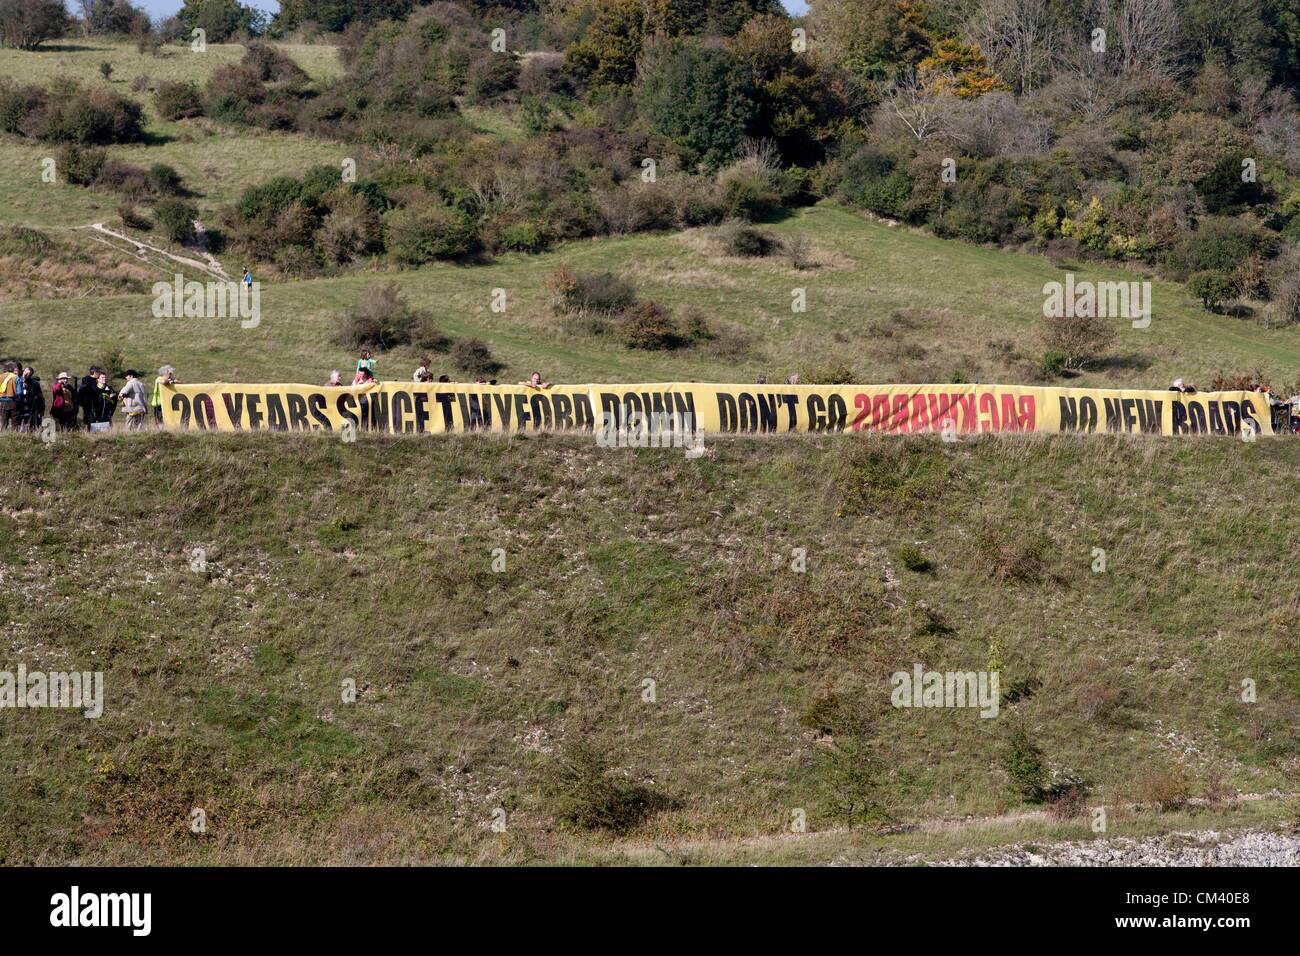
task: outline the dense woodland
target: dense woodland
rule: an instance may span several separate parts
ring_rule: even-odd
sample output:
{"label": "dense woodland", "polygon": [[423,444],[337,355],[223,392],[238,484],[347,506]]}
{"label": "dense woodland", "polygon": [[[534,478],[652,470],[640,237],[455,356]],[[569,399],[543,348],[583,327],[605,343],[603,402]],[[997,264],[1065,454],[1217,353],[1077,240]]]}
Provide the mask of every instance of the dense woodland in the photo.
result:
{"label": "dense woodland", "polygon": [[[210,43],[245,42],[242,65],[213,74],[207,84],[163,83],[151,95],[161,118],[298,131],[344,143],[358,162],[355,182],[329,166],[252,187],[215,223],[214,237],[291,275],[317,274],[381,260],[400,264],[538,250],[577,237],[772,219],[825,197],[964,241],[1042,251],[1060,260],[1107,259],[1187,280],[1210,309],[1251,300],[1269,322],[1300,322],[1300,7],[1287,0],[816,0],[808,17],[791,19],[774,0],[513,0],[506,2],[287,0],[273,20],[230,0],[189,0],[176,18],[157,25],[123,0],[88,0],[75,19],[55,0],[0,0],[3,43],[36,50],[79,32],[132,35],[143,50],[188,43],[198,27]],[[0,80],[0,132],[58,143],[75,180],[153,208],[173,239],[186,240],[186,186],[164,168],[137,168],[115,161],[108,147],[149,135],[140,105],[124,95],[68,83],[42,88]],[[267,39],[336,43],[346,68],[340,79],[316,83]]]}

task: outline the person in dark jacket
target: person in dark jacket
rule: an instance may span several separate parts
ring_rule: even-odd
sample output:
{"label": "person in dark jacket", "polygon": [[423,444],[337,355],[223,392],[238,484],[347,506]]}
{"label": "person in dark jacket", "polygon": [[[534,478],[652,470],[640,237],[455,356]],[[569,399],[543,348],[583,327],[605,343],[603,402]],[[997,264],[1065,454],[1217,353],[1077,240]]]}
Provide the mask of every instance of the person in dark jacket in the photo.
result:
{"label": "person in dark jacket", "polygon": [[88,373],[81,378],[77,391],[77,403],[82,412],[83,418],[83,426],[88,430],[93,421],[98,420],[94,416],[99,405],[98,375],[102,371],[96,366],[91,366]]}
{"label": "person in dark jacket", "polygon": [[39,431],[45,415],[46,406],[44,394],[38,377],[30,365],[22,369],[23,399],[20,423],[20,429],[31,431]]}

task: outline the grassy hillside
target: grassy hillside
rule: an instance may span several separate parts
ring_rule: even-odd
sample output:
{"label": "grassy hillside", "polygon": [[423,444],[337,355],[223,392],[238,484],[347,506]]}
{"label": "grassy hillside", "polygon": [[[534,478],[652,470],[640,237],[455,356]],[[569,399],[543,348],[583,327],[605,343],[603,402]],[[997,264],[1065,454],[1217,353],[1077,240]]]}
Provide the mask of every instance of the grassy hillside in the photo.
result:
{"label": "grassy hillside", "polygon": [[[999,827],[886,835],[838,832],[830,745],[869,747],[883,763],[876,796],[896,824],[1016,810],[1001,755],[1013,728],[1022,728],[1055,772],[1085,778],[1110,813],[1110,835],[1276,821],[1277,801],[1168,812],[1124,809],[1164,793],[1213,797],[1294,789],[1300,762],[1300,596],[1283,558],[1300,525],[1280,490],[1300,466],[1300,446],[1288,441],[1027,438],[962,442],[841,437],[722,441],[697,462],[670,451],[608,451],[580,438],[426,439],[155,435],[57,441],[0,438],[0,611],[3,669],[104,669],[108,702],[99,721],[62,711],[0,710],[0,862],[332,862],[596,860],[907,860],[1015,838],[1091,837],[1086,821],[1026,820]],[[891,709],[888,675],[918,663],[936,670],[1001,668],[1003,691],[1019,689],[994,720],[967,711]],[[591,807],[617,810],[618,837],[580,825]],[[805,809],[811,835],[786,837],[793,808]],[[193,807],[207,811],[207,834],[188,832]],[[793,548],[807,549],[806,574],[789,569]],[[1258,703],[1239,701],[1245,678],[1257,682]],[[1106,573],[1090,570],[1096,547],[1107,550]],[[340,703],[347,679],[360,690],[355,704]],[[489,829],[496,808],[506,810],[506,832]],[[505,550],[505,572],[491,570],[496,548]]]}
{"label": "grassy hillside", "polygon": [[[153,319],[148,294],[80,300],[18,302],[9,307],[0,348],[29,360],[47,375],[57,367],[80,368],[118,344],[138,367],[175,364],[186,381],[323,381],[331,368],[345,368],[353,358],[331,342],[336,317],[377,281],[395,280],[413,304],[430,309],[447,333],[480,336],[510,365],[506,379],[522,378],[537,367],[557,381],[750,380],[760,370],[772,376],[845,364],[860,382],[992,381],[1033,382],[1044,346],[1036,339],[1045,281],[1062,280],[1063,270],[1041,257],[979,247],[879,224],[829,201],[771,227],[776,233],[807,235],[820,265],[799,271],[782,258],[744,259],[724,256],[712,230],[576,242],[539,256],[505,256],[486,265],[432,265],[416,270],[265,285],[261,325],[247,331],[231,320]],[[1207,313],[1177,283],[1155,282],[1152,324],[1142,331],[1119,322],[1116,352],[1103,366],[1072,380],[1074,384],[1163,387],[1179,374],[1204,386],[1215,372],[1262,371],[1279,382],[1292,382],[1300,365],[1300,329],[1268,330],[1253,321]],[[550,311],[546,275],[560,263],[581,271],[614,271],[635,283],[641,295],[682,314],[693,308],[725,335],[721,343],[677,352],[635,352],[605,338],[570,331]],[[379,377],[406,378],[420,356],[411,349],[380,356]],[[1122,270],[1077,265],[1078,278],[1131,280],[1138,277]],[[791,312],[791,290],[806,288],[807,312]],[[494,287],[508,292],[504,314],[489,309]],[[437,371],[454,372],[443,357]]]}
{"label": "grassy hillside", "polygon": [[[131,90],[132,80],[143,75],[155,82],[190,81],[203,85],[211,74],[239,62],[245,48],[237,44],[212,44],[201,54],[186,47],[164,47],[157,56],[139,53],[130,41],[93,37],[48,47],[33,53],[0,47],[0,74],[19,82],[46,86],[57,77],[70,77],[94,88],[105,88],[138,101],[144,108],[150,143],[110,146],[109,154],[120,161],[145,166],[155,163],[169,163],[180,173],[202,211],[210,211],[236,198],[245,188],[281,174],[299,174],[316,164],[338,165],[349,152],[337,144],[294,133],[229,128],[204,121],[167,122],[158,117],[151,93]],[[41,159],[58,154],[55,146],[0,134],[0,223],[19,223],[42,229],[82,226],[95,221],[117,221],[118,196],[60,182],[53,184],[41,182]],[[335,47],[324,45],[274,44],[317,80],[328,79],[342,72]],[[98,71],[104,61],[114,66],[108,82]],[[160,235],[143,237],[159,243]]]}

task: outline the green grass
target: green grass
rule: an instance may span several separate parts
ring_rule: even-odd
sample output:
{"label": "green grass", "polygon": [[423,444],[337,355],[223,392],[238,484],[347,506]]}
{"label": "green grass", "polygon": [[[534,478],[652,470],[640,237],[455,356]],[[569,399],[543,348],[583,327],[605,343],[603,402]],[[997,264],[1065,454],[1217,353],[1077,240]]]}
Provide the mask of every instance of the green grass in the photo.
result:
{"label": "green grass", "polygon": [[[152,318],[149,295],[96,298],[91,322],[85,301],[30,301],[12,306],[2,347],[48,368],[79,367],[111,345],[121,344],[132,363],[145,367],[173,363],[186,381],[323,381],[332,368],[347,369],[353,357],[331,343],[335,315],[360,299],[376,280],[395,281],[414,304],[431,310],[448,334],[481,336],[510,366],[503,379],[520,380],[537,367],[554,381],[750,381],[761,370],[773,378],[842,362],[859,382],[1034,381],[1041,347],[1036,338],[1044,283],[1062,274],[1042,257],[975,247],[874,223],[834,203],[823,203],[773,227],[780,234],[804,233],[827,264],[801,273],[781,259],[740,261],[719,256],[709,230],[575,242],[537,256],[508,255],[482,265],[441,264],[380,275],[372,273],[263,285],[261,327],[245,331],[232,321]],[[1120,324],[1116,361],[1068,381],[1075,385],[1162,387],[1178,375],[1204,386],[1215,373],[1256,369],[1290,382],[1300,361],[1300,329],[1268,330],[1251,321],[1206,313],[1175,283],[1156,282],[1154,320],[1145,331]],[[738,330],[748,344],[726,353],[704,346],[671,353],[625,350],[615,339],[568,332],[550,310],[545,276],[561,263],[578,270],[618,272],[635,283],[641,296],[661,303],[680,315],[695,309],[718,328]],[[410,349],[379,356],[379,378],[407,378],[420,357]],[[1132,278],[1120,269],[1078,269],[1081,278]],[[791,289],[806,288],[808,312],[791,313]],[[493,288],[507,290],[506,312],[490,311]],[[453,373],[445,358],[439,358],[434,371]]]}
{"label": "green grass", "polygon": [[[607,451],[577,437],[405,439],[363,435],[354,445],[312,436],[155,436],[0,440],[6,495],[0,522],[0,616],[6,636],[0,669],[104,669],[108,692],[101,720],[58,711],[0,711],[0,862],[675,862],[908,861],[1015,840],[1088,837],[1084,823],[1032,823],[891,836],[833,833],[821,734],[863,739],[884,763],[879,798],[898,824],[1017,810],[999,757],[1012,726],[1024,726],[1052,769],[1084,776],[1097,803],[1123,809],[1149,767],[1186,775],[1194,795],[1222,780],[1242,792],[1292,791],[1300,753],[1300,614],[1290,577],[1269,567],[1300,534],[1300,520],[1276,493],[1300,465],[1300,445],[1287,441],[1032,437],[942,443],[934,438],[815,436],[721,441],[696,462],[670,451]],[[621,839],[561,827],[551,792],[559,756],[577,740],[601,746],[614,773],[670,801]],[[889,675],[897,669],[982,669],[1000,657],[1003,690],[1017,682],[1037,687],[989,721],[967,711],[891,709]],[[1168,814],[1115,812],[1112,835],[1273,822],[1267,808]],[[1030,580],[1000,576],[996,544],[1041,538],[1043,573]],[[900,496],[890,475],[948,475],[940,495]],[[935,566],[925,575],[904,570],[899,543],[912,542]],[[787,842],[791,809],[804,808],[812,836]],[[195,837],[186,825],[194,806],[208,813],[209,834]],[[807,573],[790,571],[791,549],[807,549]],[[509,813],[505,835],[487,827],[497,806]],[[1240,702],[1242,679],[1257,682],[1258,703]],[[1107,550],[1108,571],[1092,573],[1093,547]],[[506,572],[492,571],[493,549],[506,550]],[[341,702],[346,680],[356,683],[357,703]]]}
{"label": "green grass", "polygon": [[[155,81],[193,81],[202,85],[213,72],[230,67],[243,57],[242,45],[210,45],[204,54],[191,52],[188,46],[166,46],[159,56],[138,53],[131,42],[95,37],[72,40],[31,53],[0,47],[0,74],[20,82],[46,85],[56,77],[72,77],[92,87],[105,87],[138,101],[144,108],[151,143],[108,147],[111,158],[146,166],[158,162],[171,164],[179,171],[203,212],[209,213],[236,198],[245,188],[281,174],[299,174],[316,163],[337,166],[356,150],[301,134],[226,127],[203,120],[162,121],[155,111],[152,93],[131,91],[132,79],[143,74]],[[97,221],[116,221],[117,196],[67,184],[42,182],[42,159],[58,155],[53,146],[6,135],[0,137],[0,223],[20,223],[43,229],[71,228]],[[343,71],[335,47],[322,45],[274,44],[317,80],[329,80]],[[111,80],[105,82],[98,70],[103,61],[115,66]],[[145,237],[156,244],[163,244],[158,237]]]}

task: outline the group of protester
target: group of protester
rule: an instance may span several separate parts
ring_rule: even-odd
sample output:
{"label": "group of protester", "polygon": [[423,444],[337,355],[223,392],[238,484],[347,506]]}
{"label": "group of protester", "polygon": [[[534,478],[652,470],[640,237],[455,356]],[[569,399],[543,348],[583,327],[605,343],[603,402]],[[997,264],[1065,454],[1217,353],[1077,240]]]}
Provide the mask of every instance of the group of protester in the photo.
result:
{"label": "group of protester", "polygon": [[[375,382],[375,360],[369,350],[362,349],[358,358],[351,385],[363,385]],[[417,383],[451,383],[449,376],[445,374],[435,377],[430,370],[431,360],[427,357],[423,357],[413,376],[413,381]],[[544,381],[541,372],[533,372],[528,380],[519,382],[520,386],[531,387],[537,389],[548,389],[552,387],[552,383]],[[325,384],[326,387],[342,387],[346,385],[340,371],[336,369],[331,372]],[[498,386],[498,380],[479,376],[474,379],[474,384]]]}
{"label": "group of protester", "polygon": [[109,431],[120,406],[127,430],[141,430],[146,426],[151,409],[154,423],[162,425],[162,386],[176,383],[175,371],[170,365],[160,368],[151,390],[147,390],[139,373],[133,369],[125,370],[125,385],[119,389],[111,385],[109,373],[94,364],[78,382],[66,371],[59,371],[50,387],[48,401],[40,379],[31,366],[21,366],[11,361],[0,366],[0,430],[39,431],[48,414],[58,430]]}

